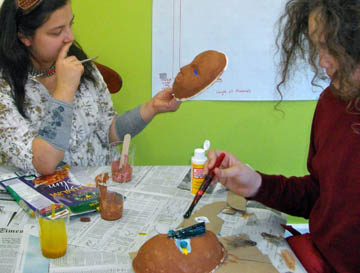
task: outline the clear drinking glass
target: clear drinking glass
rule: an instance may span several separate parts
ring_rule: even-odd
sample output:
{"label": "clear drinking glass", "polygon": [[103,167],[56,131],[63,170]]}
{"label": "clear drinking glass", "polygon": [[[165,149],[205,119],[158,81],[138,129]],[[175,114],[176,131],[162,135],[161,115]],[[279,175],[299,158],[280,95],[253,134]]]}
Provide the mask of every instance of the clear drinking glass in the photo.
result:
{"label": "clear drinking glass", "polygon": [[100,193],[100,212],[102,219],[110,221],[116,220],[122,217],[123,209],[123,195],[120,194],[116,192],[108,191],[107,190],[107,186],[101,185],[99,185]]}
{"label": "clear drinking glass", "polygon": [[52,204],[51,206],[44,208],[40,210],[36,211],[36,215],[39,226],[40,243],[43,256],[49,258],[58,258],[64,256],[66,252],[67,248],[67,238],[66,227],[69,223],[70,211],[66,206],[58,204]]}
{"label": "clear drinking glass", "polygon": [[122,157],[123,145],[123,141],[111,142],[109,148],[111,164],[112,181],[120,183],[129,182],[131,179],[134,165],[135,147],[135,143],[130,143],[130,145],[127,153]]}

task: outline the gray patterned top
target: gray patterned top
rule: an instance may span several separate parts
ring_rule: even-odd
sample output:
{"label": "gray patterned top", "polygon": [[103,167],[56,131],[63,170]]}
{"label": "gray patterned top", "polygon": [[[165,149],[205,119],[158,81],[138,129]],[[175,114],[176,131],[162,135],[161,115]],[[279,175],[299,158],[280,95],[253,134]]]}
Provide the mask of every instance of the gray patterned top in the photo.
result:
{"label": "gray patterned top", "polygon": [[[72,129],[69,147],[64,156],[64,161],[73,166],[91,166],[107,164],[108,159],[109,128],[116,113],[114,110],[110,94],[100,72],[96,69],[95,77],[97,81],[96,87],[90,82],[81,85],[74,98],[73,108]],[[50,95],[47,90],[41,83],[29,76],[25,86],[26,91],[25,102],[25,112],[28,118],[26,119],[21,116],[16,107],[11,93],[11,89],[0,73],[0,158],[2,158],[4,164],[13,165],[22,169],[27,172],[36,173],[32,163],[32,141],[37,134],[46,110],[46,106],[50,97]]]}

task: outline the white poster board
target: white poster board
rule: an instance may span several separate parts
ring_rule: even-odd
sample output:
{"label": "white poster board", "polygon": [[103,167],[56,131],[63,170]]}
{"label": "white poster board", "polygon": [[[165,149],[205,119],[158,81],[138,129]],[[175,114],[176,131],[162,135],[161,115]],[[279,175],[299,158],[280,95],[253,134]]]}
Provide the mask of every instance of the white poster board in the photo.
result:
{"label": "white poster board", "polygon": [[[276,83],[280,80],[277,65],[279,57],[276,53],[275,40],[277,30],[276,23],[282,11],[285,0],[225,0],[221,1],[213,0],[153,0],[152,80],[152,95],[167,87],[171,87],[174,80],[181,67],[191,62],[196,55],[203,51],[211,49],[223,52],[228,56],[228,64],[227,69],[213,85],[193,100],[278,100],[280,97],[276,91]],[[291,80],[283,91],[284,100],[312,100],[317,99],[324,86],[328,86],[326,82],[321,82],[322,88],[311,86],[312,73],[308,65],[299,65],[295,75],[291,76]]]}

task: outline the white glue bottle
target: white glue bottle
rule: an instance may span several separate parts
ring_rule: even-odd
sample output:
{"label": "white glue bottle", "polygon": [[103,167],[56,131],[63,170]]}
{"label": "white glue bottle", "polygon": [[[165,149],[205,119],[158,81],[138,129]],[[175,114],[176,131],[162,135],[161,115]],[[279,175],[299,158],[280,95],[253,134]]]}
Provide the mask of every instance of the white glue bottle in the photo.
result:
{"label": "white glue bottle", "polygon": [[207,159],[205,152],[209,149],[210,145],[210,141],[209,140],[205,140],[203,147],[204,148],[198,148],[194,150],[194,155],[191,159],[192,170],[191,173],[191,192],[192,194],[196,194],[199,189],[204,181],[203,174],[204,169],[204,165]]}

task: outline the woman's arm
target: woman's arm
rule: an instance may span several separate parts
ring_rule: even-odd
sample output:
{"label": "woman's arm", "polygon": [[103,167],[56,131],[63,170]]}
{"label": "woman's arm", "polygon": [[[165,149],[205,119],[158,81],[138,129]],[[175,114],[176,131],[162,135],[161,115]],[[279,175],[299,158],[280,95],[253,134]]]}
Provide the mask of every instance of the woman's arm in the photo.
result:
{"label": "woman's arm", "polygon": [[73,101],[74,96],[79,86],[81,76],[84,72],[84,68],[80,61],[74,56],[66,56],[72,43],[71,41],[63,46],[59,53],[56,63],[56,88],[52,94],[52,98],[48,100],[47,111],[41,124],[37,135],[32,143],[33,161],[33,166],[40,174],[45,175],[53,173],[55,169],[64,156],[64,152],[68,149],[71,132],[72,123]]}
{"label": "woman's arm", "polygon": [[150,100],[146,102],[140,106],[129,111],[121,115],[118,115],[113,121],[110,127],[109,132],[109,137],[111,142],[122,139],[126,133],[130,133],[132,137],[133,137],[143,129],[157,114],[176,111],[180,107],[180,102],[176,101],[172,94],[172,89],[166,89],[161,91]]}

